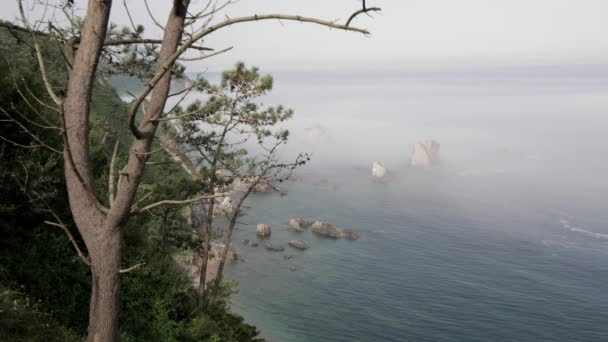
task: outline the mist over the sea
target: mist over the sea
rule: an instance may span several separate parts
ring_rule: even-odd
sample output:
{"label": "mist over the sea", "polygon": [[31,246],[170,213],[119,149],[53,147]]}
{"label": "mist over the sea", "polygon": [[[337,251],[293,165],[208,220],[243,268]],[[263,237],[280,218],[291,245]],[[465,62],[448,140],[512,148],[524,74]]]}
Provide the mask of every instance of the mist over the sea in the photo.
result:
{"label": "mist over the sea", "polygon": [[[290,191],[287,196],[258,194],[249,202],[251,208],[236,234],[235,249],[245,260],[229,267],[229,276],[241,283],[233,305],[271,341],[393,341],[416,340],[441,341],[596,341],[607,337],[608,303],[608,213],[605,202],[608,191],[606,151],[608,75],[604,67],[548,67],[457,71],[437,73],[405,72],[374,74],[276,73],[274,92],[263,101],[269,105],[282,104],[295,109],[295,118],[286,125],[293,133],[283,156],[289,159],[301,151],[313,153],[312,161],[296,173],[294,181],[282,185]],[[294,216],[327,222],[362,233],[360,241],[328,240],[310,234],[287,232],[287,221]],[[255,224],[268,223],[273,230],[270,242],[283,245],[292,238],[311,241],[310,250],[278,253],[256,248],[240,244],[243,239],[255,240]],[[430,169],[418,169],[407,166],[413,143],[430,138],[441,143],[441,163]],[[382,161],[390,172],[383,182],[371,178],[371,162]]]}

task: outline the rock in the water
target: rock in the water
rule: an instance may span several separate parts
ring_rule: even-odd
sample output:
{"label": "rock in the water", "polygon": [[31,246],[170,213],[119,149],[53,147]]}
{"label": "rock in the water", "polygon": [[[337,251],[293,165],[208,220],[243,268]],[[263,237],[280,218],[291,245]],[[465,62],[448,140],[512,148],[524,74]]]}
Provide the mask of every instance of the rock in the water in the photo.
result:
{"label": "rock in the water", "polygon": [[290,271],[295,271],[296,269],[297,268],[293,265],[290,265],[289,268]]}
{"label": "rock in the water", "polygon": [[271,232],[271,231],[270,227],[266,224],[258,224],[256,230],[256,235],[263,237],[265,237],[270,236]]}
{"label": "rock in the water", "polygon": [[410,160],[410,165],[415,166],[428,167],[437,164],[439,161],[439,154],[440,144],[433,140],[425,140],[427,141],[415,143],[413,151]]}
{"label": "rock in the water", "polygon": [[300,233],[305,231],[306,230],[302,227],[298,225],[291,225],[291,223],[288,227],[288,230],[294,232]]}
{"label": "rock in the water", "polygon": [[243,245],[247,246],[248,244],[249,246],[250,240],[246,239],[244,241],[243,239],[243,243],[242,241]]}
{"label": "rock in the water", "polygon": [[352,240],[356,240],[360,238],[360,233],[351,230],[345,229],[341,232],[342,237]]}
{"label": "rock in the water", "polygon": [[269,243],[267,244],[264,245],[264,246],[267,250],[272,251],[281,252],[285,250],[285,248],[284,247],[280,245],[276,245]]}
{"label": "rock in the water", "polygon": [[255,242],[251,244],[251,247],[257,247],[260,245],[256,242]]}
{"label": "rock in the water", "polygon": [[386,176],[387,172],[387,170],[383,164],[383,163],[376,161],[372,164],[372,176],[376,178],[383,178]]}
{"label": "rock in the water", "polygon": [[293,217],[295,218],[290,219],[288,228],[290,231],[297,232],[302,232],[305,230],[306,224],[305,226],[305,221],[298,217]]}
{"label": "rock in the water", "polygon": [[312,232],[319,235],[328,237],[336,239],[340,237],[341,237],[341,232],[334,226],[330,224],[321,222],[322,221],[317,221],[312,224],[312,229],[311,227]]}
{"label": "rock in the water", "polygon": [[285,260],[289,260],[293,258],[295,256],[293,255],[284,255],[283,258]]}
{"label": "rock in the water", "polygon": [[288,245],[294,248],[304,250],[310,248],[310,244],[306,241],[302,240],[290,240],[288,243]]}

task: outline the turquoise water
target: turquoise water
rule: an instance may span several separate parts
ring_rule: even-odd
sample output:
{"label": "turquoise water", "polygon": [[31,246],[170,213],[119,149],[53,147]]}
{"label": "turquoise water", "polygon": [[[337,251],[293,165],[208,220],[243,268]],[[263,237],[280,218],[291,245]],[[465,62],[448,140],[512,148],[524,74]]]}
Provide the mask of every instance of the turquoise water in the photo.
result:
{"label": "turquoise water", "polygon": [[[228,266],[228,277],[238,280],[240,292],[233,297],[233,309],[257,326],[268,341],[608,341],[608,191],[605,132],[608,127],[605,120],[608,86],[600,79],[543,78],[508,80],[492,78],[436,79],[334,79],[320,83],[308,77],[306,83],[279,76],[272,101],[293,105],[299,118],[294,125],[295,150],[313,150],[313,163],[300,170],[295,180],[287,183],[288,195],[256,194],[236,234],[235,248],[245,261]],[[294,216],[324,221],[363,233],[359,241],[332,240],[286,230],[288,219]],[[407,167],[408,144],[431,136],[441,142],[443,163],[431,171],[414,170]],[[272,226],[271,243],[284,244],[291,239],[307,239],[313,246],[302,252],[288,247],[285,252],[272,252],[260,247],[243,246],[243,239],[256,240],[255,227],[260,222]],[[309,146],[299,138],[308,124],[321,124],[328,136]],[[372,160],[384,161],[392,176],[382,183],[369,176]]]}
{"label": "turquoise water", "polygon": [[[439,174],[427,175],[409,174],[407,179],[386,184],[377,183],[355,170],[346,178],[340,169],[335,177],[327,176],[328,183],[308,179],[289,184],[289,196],[257,195],[252,202],[251,214],[243,219],[251,226],[241,227],[236,237],[236,248],[246,261],[229,267],[229,276],[240,281],[240,292],[234,299],[234,309],[260,328],[264,336],[273,341],[597,341],[608,339],[608,240],[607,213],[600,208],[582,208],[547,197],[535,198],[533,188],[513,188],[495,184],[496,178],[487,182]],[[332,240],[286,231],[288,218],[296,215],[311,219],[320,219],[361,232],[363,236],[359,241]],[[270,252],[260,247],[246,247],[241,244],[242,239],[255,240],[255,223],[269,223],[273,230],[270,242],[283,244],[290,239],[303,238],[312,243],[310,250],[300,251],[289,248],[283,253]],[[295,255],[291,260],[284,260],[282,255]],[[288,265],[298,268],[291,273]]]}

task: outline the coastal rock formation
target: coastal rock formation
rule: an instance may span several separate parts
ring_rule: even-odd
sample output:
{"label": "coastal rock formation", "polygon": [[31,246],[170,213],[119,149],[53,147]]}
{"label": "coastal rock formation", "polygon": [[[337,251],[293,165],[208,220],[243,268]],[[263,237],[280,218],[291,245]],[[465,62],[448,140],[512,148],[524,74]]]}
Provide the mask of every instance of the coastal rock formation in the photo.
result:
{"label": "coastal rock formation", "polygon": [[312,222],[306,221],[298,217],[295,217],[290,219],[288,228],[290,231],[297,232],[301,232],[305,231],[305,227],[306,228],[312,224]]}
{"label": "coastal rock formation", "polygon": [[280,245],[276,245],[269,243],[268,243],[263,246],[268,250],[271,251],[281,252],[285,250],[285,248],[284,247]]}
{"label": "coastal rock formation", "polygon": [[383,163],[376,161],[372,163],[372,176],[376,178],[383,178],[386,176],[387,172],[387,170],[383,164]]}
{"label": "coastal rock formation", "polygon": [[228,196],[224,198],[221,202],[217,202],[214,206],[213,214],[214,218],[219,217],[223,217],[231,213],[233,209],[233,202],[232,198]]}
{"label": "coastal rock formation", "polygon": [[425,140],[427,141],[415,143],[413,151],[410,160],[410,165],[418,167],[428,167],[437,164],[439,161],[439,154],[440,144],[433,140]]}
{"label": "coastal rock formation", "polygon": [[271,232],[271,231],[270,227],[266,224],[258,224],[256,230],[256,235],[261,237],[265,237],[270,236]]}
{"label": "coastal rock formation", "polygon": [[356,240],[360,238],[360,233],[351,230],[345,229],[346,230],[341,230],[330,224],[321,222],[322,221],[317,221],[312,224],[312,232],[318,235],[324,236],[336,239],[341,238],[345,238],[351,240]]}
{"label": "coastal rock formation", "polygon": [[257,181],[259,182],[254,186],[253,192],[257,192],[268,193],[278,191],[280,190],[273,186],[269,180],[263,179],[258,181],[258,177],[239,177],[233,180],[232,187],[234,191],[247,191],[252,184]]}
{"label": "coastal rock formation", "polygon": [[304,250],[310,248],[310,244],[307,241],[303,240],[290,240],[288,243],[288,245],[294,248]]}
{"label": "coastal rock formation", "polygon": [[324,236],[336,239],[341,237],[341,232],[334,226],[330,224],[321,222],[322,221],[317,221],[312,224],[312,229],[311,227],[312,232],[318,235]]}

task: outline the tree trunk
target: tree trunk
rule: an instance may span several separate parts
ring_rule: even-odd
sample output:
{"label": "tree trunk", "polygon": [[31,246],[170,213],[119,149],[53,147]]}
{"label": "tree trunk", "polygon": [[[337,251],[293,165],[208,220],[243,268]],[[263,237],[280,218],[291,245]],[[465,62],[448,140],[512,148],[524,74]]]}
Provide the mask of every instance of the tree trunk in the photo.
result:
{"label": "tree trunk", "polygon": [[91,252],[92,288],[90,306],[88,334],[87,342],[115,341],[117,339],[118,331],[119,296],[120,286],[121,236],[120,229],[104,229],[103,234],[99,237],[95,254]]}
{"label": "tree trunk", "polygon": [[214,281],[214,285],[212,291],[212,293],[209,304],[211,306],[215,305],[219,291],[219,288],[221,283],[223,271],[224,267],[231,244],[234,227],[234,223],[231,221],[225,241],[225,245],[221,255],[215,280]]}
{"label": "tree trunk", "polygon": [[211,244],[211,239],[213,216],[215,201],[214,199],[209,199],[209,205],[207,211],[207,215],[203,233],[204,242],[203,253],[201,259],[198,294],[199,296],[199,303],[203,303],[205,294],[205,287],[207,279],[206,276],[209,256]]}
{"label": "tree trunk", "polygon": [[162,114],[169,92],[171,77],[168,64],[180,43],[189,0],[174,0],[172,9],[168,16],[156,71],[165,73],[152,92],[149,105],[140,125],[141,137],[134,142],[124,174],[121,179],[115,199],[108,210],[102,210],[93,185],[89,149],[89,117],[92,88],[101,51],[105,41],[112,0],[89,0],[76,56],[70,73],[66,98],[62,108],[65,128],[65,142],[64,153],[66,181],[72,215],[90,254],[92,275],[92,291],[90,304],[89,329],[88,342],[111,342],[116,340],[118,332],[121,244],[121,228],[129,219],[131,207],[144,171],[146,161],[158,124],[157,120]]}

